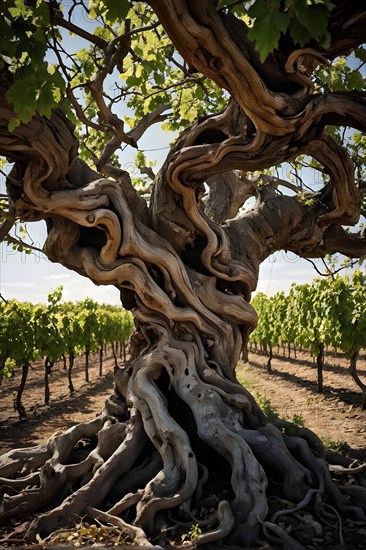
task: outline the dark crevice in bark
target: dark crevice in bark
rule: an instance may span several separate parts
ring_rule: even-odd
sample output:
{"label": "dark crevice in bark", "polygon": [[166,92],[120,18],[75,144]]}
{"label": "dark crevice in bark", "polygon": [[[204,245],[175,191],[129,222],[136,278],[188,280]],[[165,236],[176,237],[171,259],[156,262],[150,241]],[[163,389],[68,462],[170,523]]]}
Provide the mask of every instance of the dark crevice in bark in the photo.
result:
{"label": "dark crevice in bark", "polygon": [[81,247],[79,248],[91,247],[95,248],[97,252],[100,252],[107,242],[105,233],[102,229],[93,227],[89,228],[81,227],[79,237],[76,246]]}
{"label": "dark crevice in bark", "polygon": [[202,263],[202,253],[205,248],[207,244],[207,239],[205,236],[197,234],[194,243],[188,245],[185,249],[181,254],[181,258],[186,265],[201,274],[209,276],[211,274],[207,269]]}
{"label": "dark crevice in bark", "polygon": [[220,143],[229,137],[222,131],[214,128],[208,129],[202,132],[197,136],[191,146],[206,144]]}
{"label": "dark crevice in bark", "polygon": [[[167,405],[169,413],[174,420],[178,423],[189,436],[190,442],[195,456],[198,462],[205,465],[213,476],[225,481],[223,482],[229,485],[230,475],[230,467],[227,461],[213,448],[203,441],[198,434],[196,422],[191,409],[179,396],[170,385],[169,377],[164,370],[156,382],[157,386],[167,400]],[[189,381],[186,388],[189,389]]]}

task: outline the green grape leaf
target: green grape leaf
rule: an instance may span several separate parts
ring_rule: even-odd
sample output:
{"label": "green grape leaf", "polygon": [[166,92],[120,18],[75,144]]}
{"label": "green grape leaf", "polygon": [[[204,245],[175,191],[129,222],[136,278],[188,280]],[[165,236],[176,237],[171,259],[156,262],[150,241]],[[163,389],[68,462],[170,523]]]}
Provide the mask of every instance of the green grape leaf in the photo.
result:
{"label": "green grape leaf", "polygon": [[104,0],[106,7],[106,16],[108,21],[112,23],[116,21],[120,21],[126,18],[131,6],[129,0]]}
{"label": "green grape leaf", "polygon": [[98,16],[103,15],[108,23],[112,24],[116,22],[120,22],[125,19],[131,7],[131,4],[129,0],[91,0],[89,3],[89,17],[94,18]]}
{"label": "green grape leaf", "polygon": [[53,86],[51,81],[46,81],[41,87],[37,94],[37,110],[40,115],[45,117],[50,118],[52,110],[53,104],[54,106]]}
{"label": "green grape leaf", "polygon": [[361,73],[357,70],[352,70],[349,74],[348,80],[350,88],[362,91],[365,87],[365,79]]}
{"label": "green grape leaf", "polygon": [[7,92],[6,95],[7,100],[12,104],[18,118],[23,122],[29,122],[35,114],[35,92],[33,87],[32,76],[28,74],[23,78],[16,79]]}
{"label": "green grape leaf", "polygon": [[289,19],[287,15],[279,11],[269,9],[267,3],[262,0],[253,5],[248,12],[250,16],[255,16],[256,18],[252,28],[249,29],[248,34],[248,38],[254,41],[259,52],[262,63],[266,58],[278,45],[281,33],[285,33],[289,24]]}
{"label": "green grape leaf", "polygon": [[12,17],[15,18],[20,17],[24,17],[27,13],[27,9],[23,0],[14,0],[14,7],[8,7],[8,10]]}
{"label": "green grape leaf", "polygon": [[328,29],[328,22],[330,15],[329,7],[323,3],[310,4],[304,0],[295,0],[293,3],[297,19],[300,24],[307,29],[311,37],[322,42],[324,46],[328,45],[330,39],[330,35]]}
{"label": "green grape leaf", "polygon": [[309,32],[300,22],[295,19],[292,19],[289,25],[289,31],[292,38],[295,44],[299,44],[302,47],[311,40],[311,36]]}

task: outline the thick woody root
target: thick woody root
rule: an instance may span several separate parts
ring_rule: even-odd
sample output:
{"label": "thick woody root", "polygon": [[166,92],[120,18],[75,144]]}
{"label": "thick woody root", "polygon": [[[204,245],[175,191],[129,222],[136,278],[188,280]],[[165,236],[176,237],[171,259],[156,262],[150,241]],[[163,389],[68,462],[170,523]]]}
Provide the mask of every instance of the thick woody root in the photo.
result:
{"label": "thick woody root", "polygon": [[[92,421],[80,424],[62,433],[55,433],[47,444],[9,452],[0,458],[0,471],[3,500],[1,507],[0,520],[5,523],[18,516],[28,517],[37,510],[43,512],[31,522],[25,535],[27,540],[43,540],[53,532],[84,517],[117,527],[123,535],[123,539],[139,546],[152,546],[152,541],[164,545],[171,541],[179,541],[182,533],[187,532],[193,524],[200,527],[194,542],[199,545],[224,539],[245,547],[264,539],[295,549],[303,548],[278,526],[287,516],[311,508],[320,516],[329,517],[329,502],[340,511],[352,513],[358,519],[363,519],[366,508],[364,488],[356,485],[349,504],[332,480],[325,461],[315,454],[321,449],[315,436],[308,432],[291,435],[266,422],[248,393],[237,383],[225,380],[218,367],[208,367],[203,358],[203,350],[197,342],[176,342],[163,328],[160,341],[152,350],[127,367],[116,371],[116,395],[108,401],[102,414]],[[349,472],[364,482],[365,472],[364,467],[337,470],[338,475]],[[281,503],[280,509],[269,512],[269,500],[273,493]]]}

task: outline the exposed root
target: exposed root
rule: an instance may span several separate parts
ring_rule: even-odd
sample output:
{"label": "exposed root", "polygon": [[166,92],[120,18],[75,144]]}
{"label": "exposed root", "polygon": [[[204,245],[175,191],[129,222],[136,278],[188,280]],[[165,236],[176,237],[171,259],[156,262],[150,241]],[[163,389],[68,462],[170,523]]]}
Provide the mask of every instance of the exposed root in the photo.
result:
{"label": "exposed root", "polygon": [[51,453],[48,448],[47,444],[42,444],[35,447],[12,450],[1,456],[0,461],[0,476],[6,478],[20,473],[25,476],[30,473],[38,469],[51,455]]}
{"label": "exposed root", "polygon": [[[268,541],[282,544],[284,548],[288,548],[292,550],[305,550],[304,546],[297,542],[280,527],[273,523],[267,521],[262,523],[264,535]],[[270,534],[274,532],[274,535]]]}
{"label": "exposed root", "polygon": [[203,534],[199,535],[196,541],[198,545],[202,545],[211,542],[222,539],[229,535],[233,527],[235,520],[230,506],[227,501],[221,501],[219,504],[216,515],[219,524],[216,529],[214,529]]}
{"label": "exposed root", "polygon": [[308,506],[313,495],[318,494],[318,490],[314,489],[310,489],[301,502],[298,503],[294,508],[288,509],[283,509],[278,511],[274,514],[272,516],[270,520],[270,523],[275,523],[278,519],[279,517],[290,514],[293,514],[298,511],[302,510],[307,506]]}
{"label": "exposed root", "polygon": [[[84,516],[118,527],[124,539],[140,546],[152,546],[151,539],[157,537],[166,542],[179,538],[184,526],[198,525],[201,530],[193,541],[198,545],[225,539],[242,546],[253,545],[258,537],[298,550],[303,548],[277,525],[285,517],[296,516],[302,511],[312,509],[322,521],[336,520],[341,534],[339,515],[325,500],[329,497],[337,509],[363,519],[366,505],[363,487],[355,486],[350,493],[347,487],[338,489],[331,478],[326,462],[315,455],[308,444],[309,436],[286,435],[276,427],[265,422],[245,390],[237,382],[225,380],[220,370],[207,364],[201,346],[194,341],[176,342],[167,328],[161,327],[159,336],[154,342],[154,348],[116,375],[116,397],[107,401],[103,413],[95,419],[54,435],[45,446],[9,452],[0,459],[1,480],[4,495],[0,517],[2,521],[37,510],[51,508],[32,520],[25,538],[35,541]],[[283,505],[268,517],[273,474],[277,479],[276,492],[280,491]],[[337,474],[359,476],[364,475],[364,465],[338,470]],[[209,382],[221,376],[224,383],[215,385]],[[215,373],[213,377],[206,374],[209,368]],[[342,494],[352,498],[348,503]]]}
{"label": "exposed root", "polygon": [[92,506],[98,506],[104,499],[110,490],[117,478],[128,470],[131,461],[133,462],[138,456],[146,441],[141,426],[141,422],[137,414],[128,424],[125,437],[113,454],[104,462],[85,485],[81,484],[80,488],[73,492],[63,501],[61,505],[39,516],[32,523],[29,528],[27,536],[30,540],[34,540],[36,534],[46,535],[55,530],[64,524],[66,519],[71,522],[75,517],[83,514],[86,508]]}

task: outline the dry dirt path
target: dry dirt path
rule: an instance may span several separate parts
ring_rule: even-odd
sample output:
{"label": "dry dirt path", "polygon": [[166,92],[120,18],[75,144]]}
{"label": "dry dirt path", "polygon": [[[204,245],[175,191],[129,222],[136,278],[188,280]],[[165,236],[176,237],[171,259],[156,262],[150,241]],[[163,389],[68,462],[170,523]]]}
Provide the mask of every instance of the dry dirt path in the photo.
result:
{"label": "dry dirt path", "polygon": [[[316,367],[308,353],[297,353],[297,360],[280,357],[274,357],[272,361],[272,373],[267,373],[267,356],[255,353],[249,353],[249,363],[240,362],[237,371],[240,380],[248,385],[252,393],[259,393],[262,397],[269,401],[271,406],[280,417],[291,420],[296,415],[305,420],[305,426],[313,430],[326,441],[346,443],[352,450],[352,454],[366,461],[366,410],[361,410],[361,393],[348,371],[348,362],[341,357],[331,356],[326,357],[324,372],[324,394],[317,393],[317,376]],[[360,359],[358,369],[361,379],[366,380],[366,359],[364,355]]]}
{"label": "dry dirt path", "polygon": [[66,373],[62,362],[58,363],[53,367],[50,379],[51,398],[49,407],[44,405],[43,365],[38,361],[30,370],[22,401],[27,413],[26,419],[20,421],[13,407],[13,392],[17,389],[20,379],[20,372],[10,379],[4,380],[0,390],[0,455],[14,448],[32,446],[45,441],[56,431],[66,429],[78,423],[95,417],[100,411],[107,397],[113,393],[113,376],[114,360],[110,354],[105,357],[103,363],[103,376],[99,378],[99,357],[92,355],[89,366],[89,383],[85,383],[84,359],[80,357],[76,358],[72,378],[75,389],[74,396],[69,395]]}

